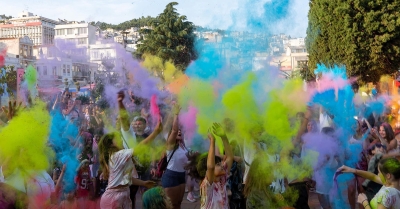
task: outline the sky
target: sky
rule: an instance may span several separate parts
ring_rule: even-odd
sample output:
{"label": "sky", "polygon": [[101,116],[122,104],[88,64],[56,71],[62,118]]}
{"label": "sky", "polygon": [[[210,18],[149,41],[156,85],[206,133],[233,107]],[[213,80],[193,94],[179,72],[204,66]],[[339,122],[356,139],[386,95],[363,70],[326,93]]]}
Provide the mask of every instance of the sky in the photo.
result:
{"label": "sky", "polygon": [[[20,0],[16,1],[6,0],[0,0],[0,14],[16,17],[21,11],[28,11],[34,14],[56,20],[61,19],[80,21],[100,21],[115,24],[143,16],[152,16],[154,17],[163,12],[167,4],[173,0],[70,0],[66,1],[56,0]],[[244,10],[255,10],[249,5],[261,5],[270,0],[175,0],[180,4],[176,6],[178,12],[182,15],[186,15],[188,19],[196,25],[218,29],[246,30],[244,27],[236,27],[232,19],[246,19]],[[305,37],[307,26],[307,15],[309,8],[309,0],[290,0],[289,13],[288,17],[283,20],[278,24],[274,28],[273,34],[285,33],[294,37]]]}

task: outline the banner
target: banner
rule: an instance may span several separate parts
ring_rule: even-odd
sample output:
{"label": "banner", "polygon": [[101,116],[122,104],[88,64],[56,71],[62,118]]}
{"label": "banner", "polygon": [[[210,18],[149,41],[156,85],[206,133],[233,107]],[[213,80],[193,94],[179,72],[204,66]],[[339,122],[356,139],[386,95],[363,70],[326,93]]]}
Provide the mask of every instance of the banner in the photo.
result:
{"label": "banner", "polygon": [[17,69],[17,100],[18,102],[23,101],[23,95],[22,97],[23,92],[21,92],[21,86],[24,80],[24,76],[25,70],[21,68],[19,69]]}

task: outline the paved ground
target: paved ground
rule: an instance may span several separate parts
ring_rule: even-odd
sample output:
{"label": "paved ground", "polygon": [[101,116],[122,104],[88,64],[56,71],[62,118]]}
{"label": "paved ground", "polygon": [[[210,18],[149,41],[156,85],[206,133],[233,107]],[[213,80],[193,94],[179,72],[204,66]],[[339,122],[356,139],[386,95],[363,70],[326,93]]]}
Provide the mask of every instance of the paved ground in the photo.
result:
{"label": "paved ground", "polygon": [[[188,202],[186,198],[187,193],[185,193],[185,196],[181,206],[181,209],[198,209],[200,208],[200,204],[198,199],[195,203]],[[310,208],[313,209],[319,209],[321,208],[316,194],[312,192],[310,192],[309,203]],[[142,207],[142,203],[141,196],[139,193],[137,196],[136,207],[136,209],[141,209]]]}

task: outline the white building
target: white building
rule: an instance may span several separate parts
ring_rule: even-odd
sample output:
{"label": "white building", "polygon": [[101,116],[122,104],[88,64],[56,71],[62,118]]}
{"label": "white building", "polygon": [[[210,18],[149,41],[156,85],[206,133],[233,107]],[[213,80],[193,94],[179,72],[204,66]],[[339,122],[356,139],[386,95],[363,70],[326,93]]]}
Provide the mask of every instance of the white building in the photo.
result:
{"label": "white building", "polygon": [[286,49],[286,55],[289,59],[290,57],[290,61],[292,69],[293,70],[297,70],[301,65],[309,63],[308,62],[308,53],[305,45],[301,45],[303,46],[287,46]]}
{"label": "white building", "polygon": [[97,69],[101,72],[105,72],[113,68],[118,64],[115,60],[117,56],[116,45],[120,43],[115,42],[110,40],[111,41],[102,40],[104,41],[98,41],[94,44],[90,46],[90,61],[91,63],[95,63],[100,67]]}
{"label": "white building", "polygon": [[13,18],[6,21],[0,25],[0,38],[21,38],[27,36],[32,39],[35,46],[39,45],[43,45],[52,44],[54,39],[55,33],[54,29],[58,22],[47,18],[35,15],[29,12],[21,12],[17,18]]}
{"label": "white building", "polygon": [[[36,58],[33,54],[33,45],[34,47],[33,41],[27,36],[25,36],[21,38],[0,38],[0,43],[7,47],[7,52],[6,56],[8,61],[10,61],[9,65],[13,65],[16,67],[26,67],[30,64],[35,65],[36,59]],[[16,60],[18,60],[18,64],[15,63]]]}
{"label": "white building", "polygon": [[73,24],[68,24],[56,25],[55,28],[55,38],[57,39],[61,39],[75,43],[80,47],[85,47],[88,49],[90,45],[95,43],[97,39],[96,32],[96,27],[88,23],[75,23]]}
{"label": "white building", "polygon": [[305,38],[295,38],[291,39],[283,40],[283,45],[286,46],[291,46],[298,47],[305,46]]}
{"label": "white building", "polygon": [[93,64],[89,62],[89,57],[82,59],[76,59],[74,54],[70,54],[72,51],[64,51],[56,46],[50,46],[46,47],[42,47],[40,50],[40,55],[37,61],[37,67],[39,82],[39,87],[51,87],[62,86],[66,80],[71,84],[78,82],[82,85],[86,85],[90,82],[94,81],[93,76],[97,69],[97,64]]}

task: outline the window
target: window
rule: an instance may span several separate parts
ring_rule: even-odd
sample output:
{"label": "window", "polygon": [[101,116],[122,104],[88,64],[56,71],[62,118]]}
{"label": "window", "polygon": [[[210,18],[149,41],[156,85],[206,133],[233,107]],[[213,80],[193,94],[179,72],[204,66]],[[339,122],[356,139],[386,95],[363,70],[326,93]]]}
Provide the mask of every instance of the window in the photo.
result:
{"label": "window", "polygon": [[47,66],[44,66],[43,69],[43,75],[47,76]]}
{"label": "window", "polygon": [[70,65],[67,65],[67,74],[69,77],[70,73]]}
{"label": "window", "polygon": [[79,38],[78,40],[78,44],[87,44],[87,39],[85,38]]}
{"label": "window", "polygon": [[66,66],[67,65],[63,64],[63,75],[66,76]]}
{"label": "window", "polygon": [[74,30],[72,29],[67,29],[67,34],[69,35],[73,34]]}
{"label": "window", "polygon": [[37,72],[40,76],[41,74],[41,69],[38,65],[37,67]]}
{"label": "window", "polygon": [[93,58],[97,59],[99,55],[98,52],[99,51],[94,51],[93,54]]}
{"label": "window", "polygon": [[87,34],[87,28],[78,28],[78,34]]}
{"label": "window", "polygon": [[57,68],[58,67],[54,66],[52,68],[52,75],[57,75]]}

